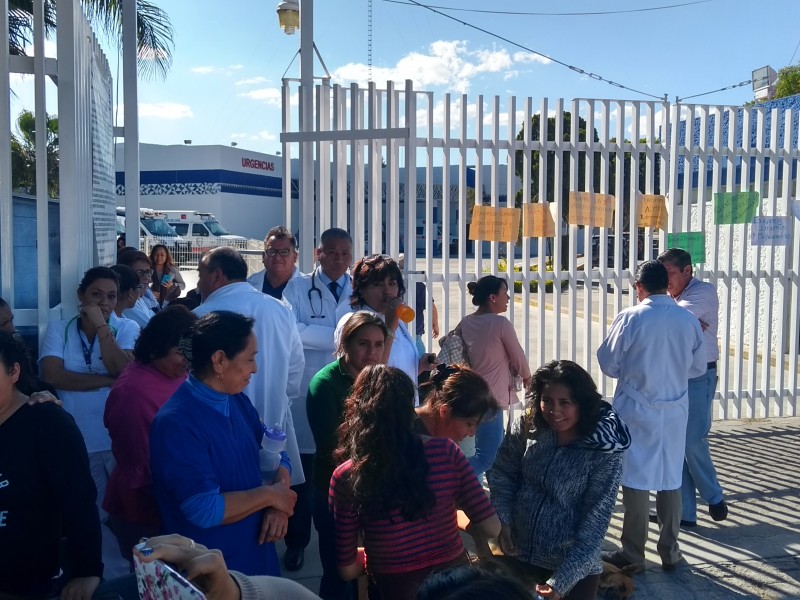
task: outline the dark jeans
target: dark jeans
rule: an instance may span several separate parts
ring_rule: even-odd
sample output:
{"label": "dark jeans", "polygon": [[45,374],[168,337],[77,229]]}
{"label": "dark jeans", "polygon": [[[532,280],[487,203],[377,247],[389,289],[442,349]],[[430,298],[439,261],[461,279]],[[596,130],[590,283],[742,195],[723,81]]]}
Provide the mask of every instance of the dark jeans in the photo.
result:
{"label": "dark jeans", "polygon": [[305,475],[306,482],[290,488],[298,495],[293,514],[289,519],[287,533],[284,540],[288,549],[300,550],[305,548],[310,542],[313,506],[313,487],[311,481],[312,472],[313,454],[300,454],[302,468]]}
{"label": "dark jeans", "polygon": [[336,541],[333,516],[329,509],[327,493],[317,489],[313,489],[313,516],[314,524],[318,534],[318,541],[319,553],[323,571],[320,583],[319,595],[322,600],[355,600],[357,596],[356,581],[346,582],[340,578],[336,566]]}

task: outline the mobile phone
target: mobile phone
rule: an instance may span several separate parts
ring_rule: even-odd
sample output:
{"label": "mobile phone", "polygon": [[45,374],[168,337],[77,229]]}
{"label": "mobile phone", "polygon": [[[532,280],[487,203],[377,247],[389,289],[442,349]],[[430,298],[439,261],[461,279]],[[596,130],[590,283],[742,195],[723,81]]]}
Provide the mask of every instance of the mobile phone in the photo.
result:
{"label": "mobile phone", "polygon": [[[170,565],[160,560],[144,563],[134,554],[135,571],[139,596],[143,600],[206,600],[206,596],[196,587]],[[147,546],[146,542],[137,545],[137,549],[141,550]]]}
{"label": "mobile phone", "polygon": [[169,284],[174,279],[174,275],[171,273],[165,273],[162,277],[161,283],[164,285]]}

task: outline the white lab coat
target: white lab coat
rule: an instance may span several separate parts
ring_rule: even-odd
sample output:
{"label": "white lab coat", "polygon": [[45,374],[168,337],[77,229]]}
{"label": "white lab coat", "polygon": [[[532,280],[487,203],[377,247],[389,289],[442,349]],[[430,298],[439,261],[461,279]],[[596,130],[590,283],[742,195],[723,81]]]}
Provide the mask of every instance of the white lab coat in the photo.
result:
{"label": "white lab coat", "polygon": [[349,302],[352,291],[350,278],[348,277],[337,301],[327,286],[320,281],[318,267],[313,273],[314,288],[312,291],[312,275],[302,274],[291,279],[284,290],[283,300],[290,305],[295,318],[302,343],[305,357],[305,366],[300,388],[301,392],[297,402],[291,405],[300,453],[313,454],[316,449],[306,412],[306,398],[310,381],[317,372],[334,360],[334,332],[339,319],[343,315],[351,311]]}
{"label": "white lab coat", "polygon": [[597,351],[598,362],[603,373],[618,380],[612,405],[630,429],[632,443],[624,457],[622,485],[634,489],[660,491],[674,490],[681,487],[688,408],[688,380],[704,373],[706,369],[706,357],[703,336],[698,319],[687,310],[675,304],[669,296],[659,294],[647,298],[636,306],[624,310],[614,319],[607,337]]}
{"label": "white lab coat", "polygon": [[258,341],[258,353],[256,357],[258,371],[252,377],[244,393],[248,396],[267,426],[280,422],[287,434],[286,450],[292,465],[292,485],[303,483],[305,479],[302,469],[290,405],[298,399],[304,366],[302,345],[292,312],[284,303],[259,291],[246,282],[238,282],[229,284],[213,292],[194,312],[199,318],[213,311],[224,310],[235,312],[255,319],[254,332]]}

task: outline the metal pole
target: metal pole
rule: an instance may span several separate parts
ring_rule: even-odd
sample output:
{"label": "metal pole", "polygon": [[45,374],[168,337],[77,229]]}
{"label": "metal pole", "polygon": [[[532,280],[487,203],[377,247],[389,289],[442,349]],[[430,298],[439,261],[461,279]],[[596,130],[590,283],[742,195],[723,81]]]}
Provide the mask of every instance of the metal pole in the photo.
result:
{"label": "metal pole", "polygon": [[3,258],[0,262],[0,294],[12,307],[14,303],[13,292],[14,265],[13,256],[13,221],[12,202],[11,159],[10,149],[11,139],[10,106],[10,55],[8,45],[8,30],[9,26],[8,11],[9,6],[7,0],[3,0],[1,5],[0,27],[4,33],[4,39],[3,46],[0,50],[0,77],[7,91],[0,95],[0,144],[4,150],[0,155],[0,254]]}
{"label": "metal pole", "polygon": [[140,226],[139,211],[140,166],[139,161],[138,93],[137,68],[137,51],[138,47],[137,28],[137,3],[132,0],[125,0],[123,4],[123,33],[122,37],[124,130],[125,212],[126,245],[139,248],[139,230]]}
{"label": "metal pole", "polygon": [[[314,265],[314,219],[316,211],[314,197],[314,143],[305,141],[300,143],[300,179],[299,183],[300,231],[300,271],[310,272]],[[313,59],[314,54],[313,39],[313,0],[301,0],[300,43],[300,132],[314,132],[313,104],[314,94]]]}

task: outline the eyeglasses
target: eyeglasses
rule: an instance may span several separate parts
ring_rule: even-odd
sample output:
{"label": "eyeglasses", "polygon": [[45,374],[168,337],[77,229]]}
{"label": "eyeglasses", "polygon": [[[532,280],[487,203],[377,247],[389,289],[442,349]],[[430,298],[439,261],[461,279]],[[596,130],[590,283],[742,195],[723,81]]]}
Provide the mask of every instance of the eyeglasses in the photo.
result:
{"label": "eyeglasses", "polygon": [[278,249],[270,248],[265,251],[265,254],[269,257],[274,257],[277,255],[284,258],[288,257],[292,251],[291,249]]}
{"label": "eyeglasses", "polygon": [[143,270],[139,269],[141,270],[135,270],[136,274],[141,278],[142,277],[148,277],[152,276],[154,270],[150,269]]}

